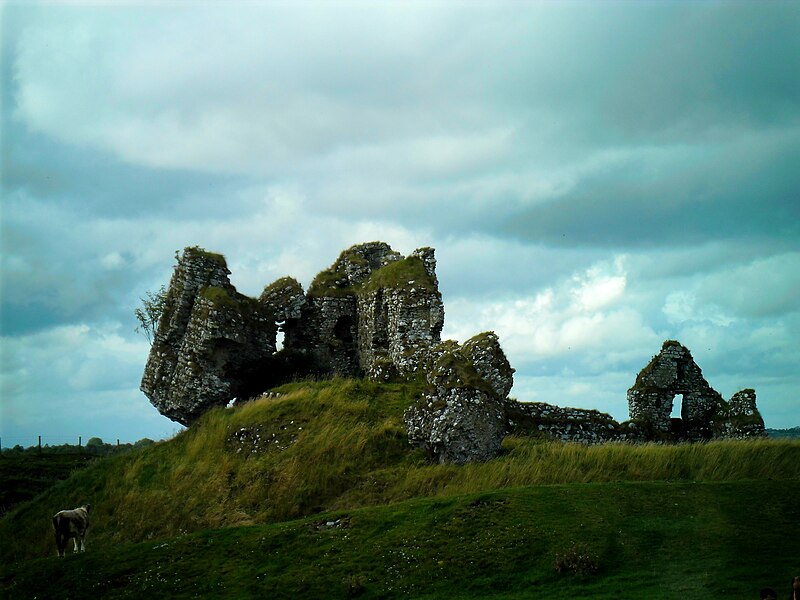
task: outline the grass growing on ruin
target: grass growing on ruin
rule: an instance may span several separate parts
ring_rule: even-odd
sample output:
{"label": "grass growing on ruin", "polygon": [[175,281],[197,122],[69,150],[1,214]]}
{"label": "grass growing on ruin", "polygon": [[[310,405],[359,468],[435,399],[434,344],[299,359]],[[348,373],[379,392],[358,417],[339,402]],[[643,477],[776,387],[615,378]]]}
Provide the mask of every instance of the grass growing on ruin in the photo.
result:
{"label": "grass growing on ruin", "polygon": [[381,288],[414,288],[432,291],[437,291],[437,284],[428,274],[421,258],[412,256],[401,260],[395,261],[373,272],[364,284],[362,289],[369,291]]}
{"label": "grass growing on ruin", "polygon": [[184,248],[184,254],[188,253],[200,256],[219,265],[220,267],[227,268],[227,262],[223,254],[208,251],[198,246]]}
{"label": "grass growing on ruin", "polygon": [[[413,256],[393,261],[375,270],[371,274],[364,282],[354,285],[350,285],[344,272],[335,269],[336,265],[317,274],[309,287],[308,293],[309,297],[337,297],[350,296],[363,292],[373,291],[380,288],[413,288],[429,291],[437,291],[438,285],[428,274],[421,258]],[[348,260],[366,265],[366,261],[354,253]],[[341,255],[337,263],[343,259]]]}

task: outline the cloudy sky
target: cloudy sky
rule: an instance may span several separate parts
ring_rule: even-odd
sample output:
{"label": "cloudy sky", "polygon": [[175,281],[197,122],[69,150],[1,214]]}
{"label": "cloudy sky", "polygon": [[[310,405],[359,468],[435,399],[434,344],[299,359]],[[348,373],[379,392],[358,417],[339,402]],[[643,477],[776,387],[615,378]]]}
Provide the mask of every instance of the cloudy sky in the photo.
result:
{"label": "cloudy sky", "polygon": [[179,427],[157,413],[138,388],[150,344],[134,331],[140,296],[168,282],[176,250],[194,244],[225,254],[237,289],[252,296],[281,275],[292,274],[305,285],[351,244],[381,239],[405,254],[420,246],[435,246],[446,312],[445,337],[463,340],[482,330],[495,330],[516,371],[513,397],[600,410],[627,419],[626,389],[667,338],[687,344],[710,383],[727,398],[742,387],[754,387],[768,427],[800,426],[800,4],[771,2],[573,3],[300,2],[152,3],[5,2],[2,6],[2,444],[74,441],[79,436],[128,441],[169,436]]}

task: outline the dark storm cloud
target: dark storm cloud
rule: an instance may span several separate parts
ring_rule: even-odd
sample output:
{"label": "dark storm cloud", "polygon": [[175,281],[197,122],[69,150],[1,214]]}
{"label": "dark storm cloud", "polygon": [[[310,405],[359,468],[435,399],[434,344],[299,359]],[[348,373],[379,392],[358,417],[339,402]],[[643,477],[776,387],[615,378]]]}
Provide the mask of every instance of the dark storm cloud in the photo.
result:
{"label": "dark storm cloud", "polygon": [[3,127],[6,134],[2,143],[3,167],[3,193],[9,210],[13,210],[13,194],[19,191],[50,204],[65,206],[75,213],[94,218],[108,218],[125,217],[138,218],[168,216],[179,218],[181,213],[193,210],[213,214],[229,214],[232,207],[221,202],[197,205],[212,189],[220,198],[228,195],[232,183],[230,177],[183,170],[163,169],[155,179],[148,168],[123,162],[107,153],[90,148],[70,146],[43,135],[29,132],[24,125],[8,117]]}
{"label": "dark storm cloud", "polygon": [[747,140],[727,147],[685,151],[677,148],[674,157],[647,156],[649,149],[642,149],[642,156],[633,155],[599,173],[587,177],[561,197],[523,211],[509,219],[504,230],[525,239],[567,245],[597,245],[621,248],[696,245],[715,240],[774,238],[796,245],[800,239],[800,173],[800,128],[777,136],[778,140]]}

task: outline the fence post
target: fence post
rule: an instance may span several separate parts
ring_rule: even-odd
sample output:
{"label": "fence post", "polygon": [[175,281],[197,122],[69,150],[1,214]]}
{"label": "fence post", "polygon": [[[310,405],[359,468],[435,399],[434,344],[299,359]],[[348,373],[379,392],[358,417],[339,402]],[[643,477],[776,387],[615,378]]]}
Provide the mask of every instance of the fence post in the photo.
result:
{"label": "fence post", "polygon": [[42,449],[41,440],[41,435],[39,435],[38,438],[38,452],[41,453],[41,447]]}
{"label": "fence post", "polygon": [[79,449],[82,448],[82,436],[79,436]]}
{"label": "fence post", "polygon": [[121,446],[120,445],[120,441],[121,440],[117,439],[117,447]]}

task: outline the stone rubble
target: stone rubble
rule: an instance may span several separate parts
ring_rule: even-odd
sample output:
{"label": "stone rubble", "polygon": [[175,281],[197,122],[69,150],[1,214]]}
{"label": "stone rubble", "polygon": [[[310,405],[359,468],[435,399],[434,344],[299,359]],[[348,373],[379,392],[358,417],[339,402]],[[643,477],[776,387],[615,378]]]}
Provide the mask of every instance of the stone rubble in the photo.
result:
{"label": "stone rubble", "polygon": [[628,439],[625,429],[609,415],[595,410],[562,407],[540,402],[520,402],[510,399],[506,404],[509,431],[522,435],[541,435],[567,442],[590,444]]}
{"label": "stone rubble", "polygon": [[427,370],[427,381],[430,387],[419,403],[406,410],[404,418],[410,441],[413,445],[423,448],[430,459],[437,462],[461,464],[489,460],[497,455],[506,432],[506,417],[504,403],[513,384],[513,372],[500,346],[496,335],[491,331],[472,337],[460,347],[456,342],[448,341],[431,350],[430,366]]}

